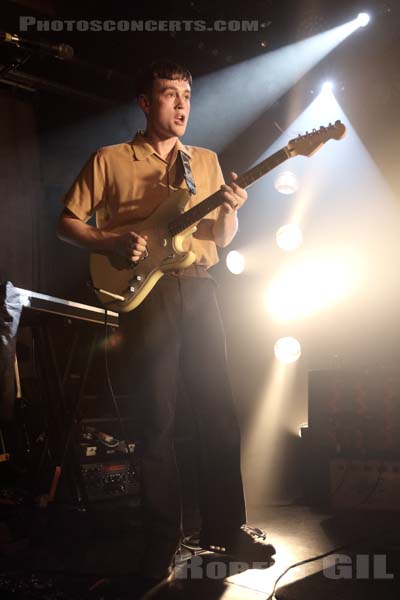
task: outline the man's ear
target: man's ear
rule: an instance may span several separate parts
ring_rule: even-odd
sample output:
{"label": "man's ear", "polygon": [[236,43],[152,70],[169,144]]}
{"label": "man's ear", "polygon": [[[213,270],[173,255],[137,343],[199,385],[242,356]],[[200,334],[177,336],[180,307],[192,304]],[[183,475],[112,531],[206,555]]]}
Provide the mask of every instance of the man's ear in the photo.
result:
{"label": "man's ear", "polygon": [[150,99],[148,95],[146,94],[141,94],[138,99],[138,103],[140,107],[146,114],[149,112],[150,106]]}

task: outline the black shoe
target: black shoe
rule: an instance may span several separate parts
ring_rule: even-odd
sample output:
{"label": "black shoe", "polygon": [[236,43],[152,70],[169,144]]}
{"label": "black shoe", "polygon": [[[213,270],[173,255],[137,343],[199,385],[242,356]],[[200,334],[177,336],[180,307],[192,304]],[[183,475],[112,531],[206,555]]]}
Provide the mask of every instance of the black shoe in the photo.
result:
{"label": "black shoe", "polygon": [[[205,549],[215,552],[219,552],[230,555],[240,562],[246,562],[251,564],[256,563],[262,563],[263,566],[268,566],[273,563],[272,555],[275,555],[276,551],[273,545],[266,542],[266,534],[263,530],[243,525],[229,540],[219,545],[211,545],[202,543],[201,546]],[[260,568],[260,565],[254,565],[249,568]]]}

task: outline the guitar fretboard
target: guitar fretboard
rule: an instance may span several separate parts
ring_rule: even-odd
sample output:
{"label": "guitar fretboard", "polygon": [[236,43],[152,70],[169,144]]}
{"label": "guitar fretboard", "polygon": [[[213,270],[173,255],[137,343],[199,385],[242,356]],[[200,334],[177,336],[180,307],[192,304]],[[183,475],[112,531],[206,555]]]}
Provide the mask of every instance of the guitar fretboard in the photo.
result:
{"label": "guitar fretboard", "polygon": [[288,149],[284,147],[249,170],[239,177],[236,182],[239,186],[245,189],[249,187],[267,173],[291,157]]}
{"label": "guitar fretboard", "polygon": [[[224,201],[218,191],[204,200],[200,203],[181,215],[169,224],[170,235],[174,236],[183,231],[201,219],[223,203]],[[245,189],[249,187],[264,175],[291,157],[288,147],[284,147],[243,174],[235,181],[239,186]]]}

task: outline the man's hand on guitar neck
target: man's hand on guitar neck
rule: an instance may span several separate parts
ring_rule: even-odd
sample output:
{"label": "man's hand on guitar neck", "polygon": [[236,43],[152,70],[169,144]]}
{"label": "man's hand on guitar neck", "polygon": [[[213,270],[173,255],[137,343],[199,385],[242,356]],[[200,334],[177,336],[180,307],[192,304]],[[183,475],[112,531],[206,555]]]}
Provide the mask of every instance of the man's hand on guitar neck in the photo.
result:
{"label": "man's hand on guitar neck", "polygon": [[229,185],[221,185],[221,194],[225,201],[221,206],[222,211],[226,214],[231,214],[236,212],[240,208],[241,208],[247,199],[247,192],[234,183],[238,176],[235,172],[231,172],[230,175],[231,181]]}
{"label": "man's hand on guitar neck", "polygon": [[238,176],[235,172],[230,172],[231,184],[221,186],[220,194],[224,200],[220,210],[219,216],[213,227],[213,234],[216,244],[220,247],[226,247],[233,239],[238,229],[237,212],[239,208],[241,208],[247,199],[247,192],[234,183]]}

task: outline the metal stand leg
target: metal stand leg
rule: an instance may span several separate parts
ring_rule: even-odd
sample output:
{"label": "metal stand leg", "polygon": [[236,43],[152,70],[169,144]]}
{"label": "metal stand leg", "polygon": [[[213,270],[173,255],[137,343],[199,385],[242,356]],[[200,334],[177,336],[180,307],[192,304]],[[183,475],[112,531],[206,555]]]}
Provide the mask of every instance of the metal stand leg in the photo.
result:
{"label": "metal stand leg", "polygon": [[8,461],[10,457],[9,453],[7,453],[1,428],[0,429],[0,463],[2,462],[6,462]]}

